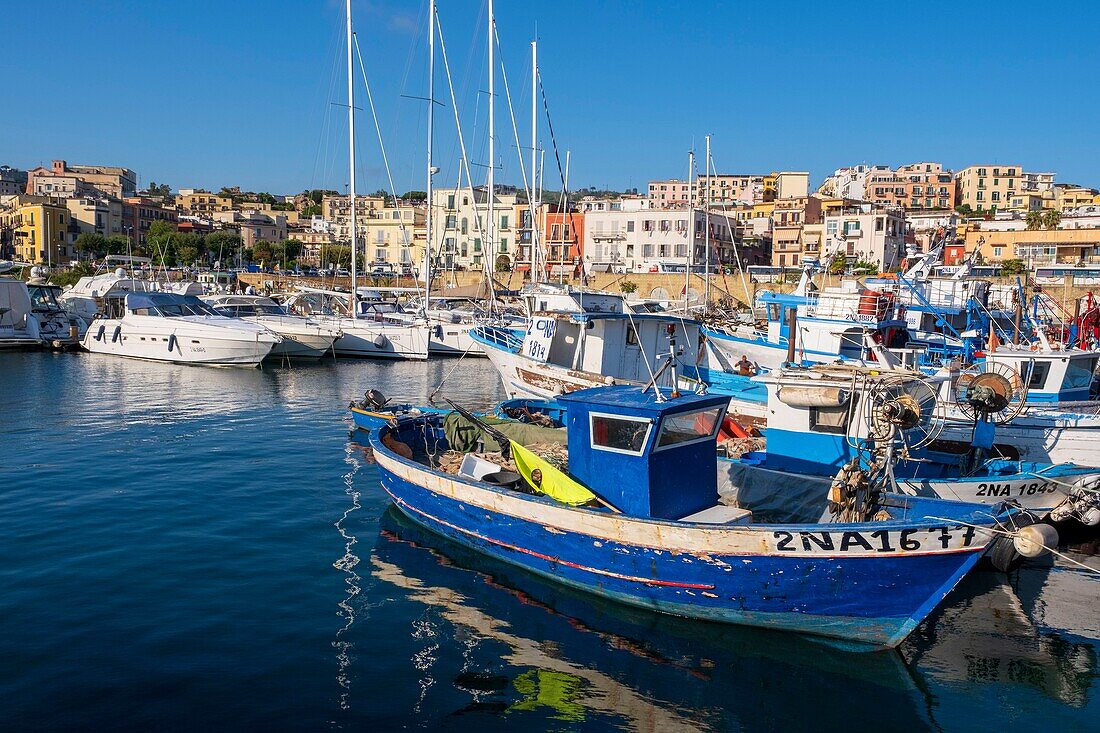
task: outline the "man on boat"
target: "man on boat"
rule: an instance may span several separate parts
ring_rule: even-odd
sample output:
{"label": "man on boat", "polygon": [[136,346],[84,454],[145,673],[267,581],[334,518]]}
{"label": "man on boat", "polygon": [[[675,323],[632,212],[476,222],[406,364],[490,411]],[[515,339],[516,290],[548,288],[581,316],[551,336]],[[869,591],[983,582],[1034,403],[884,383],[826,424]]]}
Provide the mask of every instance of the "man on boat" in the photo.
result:
{"label": "man on boat", "polygon": [[739,375],[742,376],[755,376],[757,373],[757,368],[752,362],[748,360],[747,355],[743,354],[740,360],[735,366]]}

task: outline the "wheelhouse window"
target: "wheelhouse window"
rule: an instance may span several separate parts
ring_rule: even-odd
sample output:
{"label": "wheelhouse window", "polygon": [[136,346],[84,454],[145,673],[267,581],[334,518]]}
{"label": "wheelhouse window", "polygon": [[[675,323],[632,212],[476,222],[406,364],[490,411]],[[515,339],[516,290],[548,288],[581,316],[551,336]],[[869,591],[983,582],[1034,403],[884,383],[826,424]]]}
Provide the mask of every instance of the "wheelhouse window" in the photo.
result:
{"label": "wheelhouse window", "polygon": [[715,407],[707,409],[666,416],[662,423],[657,442],[657,448],[664,447],[712,438],[717,430],[722,407]]}
{"label": "wheelhouse window", "polygon": [[593,449],[641,456],[653,424],[649,419],[606,415],[595,413],[590,413],[591,440]]}
{"label": "wheelhouse window", "polygon": [[1090,386],[1097,366],[1097,358],[1094,357],[1086,359],[1070,359],[1068,362],[1065,375],[1062,386],[1063,389],[1082,389]]}
{"label": "wheelhouse window", "polygon": [[845,404],[837,407],[812,407],[809,414],[810,430],[815,432],[835,434],[845,434],[848,427],[849,405]]}
{"label": "wheelhouse window", "polygon": [[1049,374],[1050,366],[1049,362],[1030,362],[1024,365],[1023,374],[1028,384],[1028,389],[1044,389]]}

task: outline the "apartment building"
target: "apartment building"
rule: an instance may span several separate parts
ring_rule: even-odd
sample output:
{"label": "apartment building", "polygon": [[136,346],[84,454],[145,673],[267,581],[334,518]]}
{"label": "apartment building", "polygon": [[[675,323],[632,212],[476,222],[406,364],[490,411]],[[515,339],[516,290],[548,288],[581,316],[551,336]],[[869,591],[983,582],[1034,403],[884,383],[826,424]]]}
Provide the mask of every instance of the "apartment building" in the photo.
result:
{"label": "apartment building", "polygon": [[878,207],[865,203],[860,206],[833,212],[824,217],[824,254],[836,252],[846,257],[849,262],[864,261],[874,263],[882,272],[896,269],[905,255],[905,240],[907,228],[903,210],[895,208],[889,209]]}
{"label": "apartment building", "polygon": [[[670,266],[684,268],[689,262],[700,268],[707,260],[707,244],[710,243],[710,262],[713,270],[735,261],[734,245],[738,234],[737,220],[714,211],[709,218],[703,210],[664,210],[628,206],[624,208],[620,202],[610,202],[604,209],[594,208],[584,213],[583,252],[585,260],[597,270],[615,268],[644,272]],[[695,221],[694,247],[689,236],[692,215]]]}
{"label": "apartment building", "polygon": [[197,216],[208,215],[218,212],[228,212],[234,209],[233,200],[230,196],[223,196],[199,189],[180,189],[175,201],[176,208],[181,212],[190,216]]}
{"label": "apartment building", "polygon": [[97,197],[83,196],[76,198],[68,198],[62,202],[70,212],[71,220],[79,229],[79,233],[94,233],[105,237],[123,233],[123,205],[120,200],[101,196]]}
{"label": "apartment building", "polygon": [[801,196],[776,200],[772,216],[772,254],[771,265],[781,267],[796,266],[801,263],[804,251],[807,247],[803,230],[804,225],[820,223],[822,216],[822,199],[817,196]]}
{"label": "apartment building", "polygon": [[1100,197],[1097,190],[1066,184],[1056,184],[1053,188],[1054,199],[1053,208],[1063,214],[1073,210],[1100,202]]}
{"label": "apartment building", "polygon": [[65,160],[53,160],[49,168],[39,167],[27,171],[27,194],[33,194],[48,183],[47,179],[67,179],[64,183],[57,181],[53,182],[66,188],[75,188],[68,179],[76,178],[89,189],[94,189],[100,193],[120,199],[127,196],[135,195],[137,174],[133,171],[124,167],[84,165],[69,165]]}
{"label": "apartment building", "polygon": [[863,201],[882,206],[918,209],[948,209],[954,207],[956,185],[954,176],[950,170],[945,170],[940,163],[922,162],[901,166],[895,170],[884,166],[874,166],[868,171],[864,182]]}
{"label": "apartment building", "polygon": [[122,204],[121,221],[122,233],[132,238],[135,243],[145,244],[150,226],[156,221],[164,221],[174,226],[178,225],[180,218],[180,214],[174,207],[165,205],[157,200],[146,197],[134,196],[123,199]]}
{"label": "apartment building", "polygon": [[232,224],[240,230],[242,246],[247,249],[252,249],[260,241],[271,243],[279,242],[288,238],[288,230],[285,218],[281,216],[272,217],[258,212],[242,212],[235,214]]}
{"label": "apartment building", "polygon": [[78,230],[73,224],[70,213],[66,206],[54,199],[23,194],[10,197],[5,201],[5,207],[0,210],[0,231],[4,231],[6,236],[10,236],[12,255],[16,260],[37,264],[56,265],[70,262],[74,256],[73,244]]}
{"label": "apartment building", "polygon": [[1010,259],[1022,259],[1029,268],[1039,265],[1062,263],[1070,264],[1083,263],[1093,264],[1100,262],[1100,228],[1083,228],[1044,230],[1019,229],[1010,231],[992,231],[984,228],[968,230],[965,235],[967,252],[978,251],[986,262],[998,262]]}
{"label": "apartment building", "polygon": [[448,269],[459,267],[474,269],[482,268],[486,263],[511,269],[518,260],[517,250],[520,233],[517,217],[517,196],[513,194],[495,194],[492,208],[496,227],[494,243],[488,243],[487,190],[478,188],[471,193],[469,189],[438,189],[433,192],[433,227],[431,247],[438,266]]}
{"label": "apartment building", "polygon": [[27,176],[26,172],[6,165],[0,167],[0,196],[8,196],[20,194],[26,191],[27,181]]}
{"label": "apartment building", "polygon": [[980,165],[963,168],[956,175],[956,204],[966,206],[977,212],[986,212],[1013,208],[1013,204],[1018,201],[1023,205],[1031,206],[1031,198],[1021,196],[1022,193],[1042,193],[1053,189],[1054,173],[1036,173],[1024,172],[1019,166],[1009,165]]}
{"label": "apartment building", "polygon": [[692,184],[686,181],[677,179],[654,181],[649,181],[647,197],[652,208],[667,208],[671,209],[688,207],[690,203]]}

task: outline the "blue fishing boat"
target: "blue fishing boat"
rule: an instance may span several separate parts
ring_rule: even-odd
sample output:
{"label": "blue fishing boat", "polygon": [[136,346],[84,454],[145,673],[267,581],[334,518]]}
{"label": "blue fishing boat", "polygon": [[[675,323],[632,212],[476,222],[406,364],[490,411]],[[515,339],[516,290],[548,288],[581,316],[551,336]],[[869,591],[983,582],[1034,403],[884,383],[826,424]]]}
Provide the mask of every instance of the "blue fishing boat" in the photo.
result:
{"label": "blue fishing boat", "polygon": [[565,584],[620,602],[680,616],[820,635],[878,648],[897,646],[974,566],[992,539],[992,531],[1013,509],[883,493],[859,522],[758,522],[751,511],[719,500],[716,438],[729,398],[616,385],[578,391],[557,398],[567,409],[568,468],[560,468],[490,428],[488,435],[515,459],[516,473],[485,463],[484,455],[450,474],[439,467],[439,456],[449,448],[440,415],[427,414],[402,418],[369,434],[384,488],[403,513],[426,528],[492,556]]}

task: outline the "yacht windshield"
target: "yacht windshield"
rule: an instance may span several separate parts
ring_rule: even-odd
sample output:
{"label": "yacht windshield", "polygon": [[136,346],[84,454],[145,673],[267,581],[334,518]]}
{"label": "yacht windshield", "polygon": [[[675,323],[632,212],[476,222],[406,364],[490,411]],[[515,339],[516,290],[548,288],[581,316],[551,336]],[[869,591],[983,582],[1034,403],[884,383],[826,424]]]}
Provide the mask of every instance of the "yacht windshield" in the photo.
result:
{"label": "yacht windshield", "polygon": [[197,300],[158,305],[157,309],[161,316],[168,317],[201,316],[216,316],[221,315],[214,310],[196,299]]}
{"label": "yacht windshield", "polygon": [[42,310],[61,309],[57,301],[55,295],[55,288],[40,286],[29,286],[28,289],[32,304],[33,309],[38,310]]}

